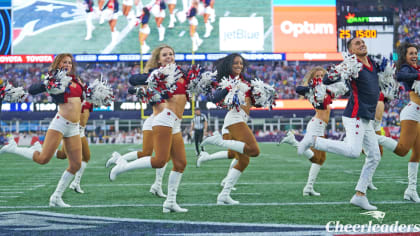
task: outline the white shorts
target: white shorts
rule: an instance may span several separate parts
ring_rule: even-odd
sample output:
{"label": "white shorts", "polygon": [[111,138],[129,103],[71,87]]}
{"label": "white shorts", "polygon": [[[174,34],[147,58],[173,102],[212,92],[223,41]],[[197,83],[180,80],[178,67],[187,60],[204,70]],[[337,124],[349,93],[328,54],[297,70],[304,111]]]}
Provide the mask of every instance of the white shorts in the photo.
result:
{"label": "white shorts", "polygon": [[225,134],[229,134],[229,130],[227,128],[223,127],[222,128],[222,136]]}
{"label": "white shorts", "polygon": [[114,20],[118,19],[118,13],[114,13],[113,10],[106,8],[108,9],[103,10],[101,14],[102,14],[104,20],[107,21]]}
{"label": "white shorts", "polygon": [[177,4],[177,0],[165,0],[165,3],[169,5],[170,4],[176,5]]}
{"label": "white shorts", "polygon": [[85,137],[85,127],[84,127],[80,125],[79,126],[79,130],[80,136],[81,138]]}
{"label": "white shorts", "polygon": [[154,116],[152,115],[146,119],[143,124],[142,129],[144,131],[152,131],[152,127]]}
{"label": "white shorts", "polygon": [[160,6],[155,4],[150,10],[150,12],[153,16],[158,18],[159,17],[164,18],[166,15],[165,11],[160,9]]}
{"label": "white shorts", "polygon": [[[325,133],[325,129],[327,125],[324,121],[314,117],[308,122],[306,130],[308,136],[310,137],[315,136],[321,137],[324,137]],[[305,135],[306,137],[306,134]]]}
{"label": "white shorts", "polygon": [[175,114],[175,113],[167,108],[165,108],[165,109],[153,118],[152,127],[157,126],[163,126],[170,127],[174,129],[175,125],[178,120],[180,120]]}
{"label": "white shorts", "polygon": [[198,21],[196,17],[192,17],[188,20],[190,25],[197,26],[198,25]]}
{"label": "white shorts", "polygon": [[403,108],[403,109],[400,114],[400,120],[413,120],[419,122],[420,122],[420,105],[417,104],[411,101]]}
{"label": "white shorts", "polygon": [[180,132],[181,132],[181,123],[182,119],[178,119],[175,123],[175,124],[172,130],[172,134],[176,134]]}
{"label": "white shorts", "polygon": [[243,109],[239,109],[239,113],[236,109],[231,109],[225,116],[223,128],[228,129],[226,128],[234,124],[236,124],[242,122],[246,123],[248,122],[249,116],[247,115]]}
{"label": "white shorts", "polygon": [[78,135],[80,135],[79,127],[79,123],[73,123],[67,120],[57,113],[54,118],[51,122],[48,129],[56,130],[57,131],[63,134],[63,137],[72,137]]}
{"label": "white shorts", "polygon": [[128,6],[132,6],[133,4],[133,0],[123,0],[122,3],[124,5]]}

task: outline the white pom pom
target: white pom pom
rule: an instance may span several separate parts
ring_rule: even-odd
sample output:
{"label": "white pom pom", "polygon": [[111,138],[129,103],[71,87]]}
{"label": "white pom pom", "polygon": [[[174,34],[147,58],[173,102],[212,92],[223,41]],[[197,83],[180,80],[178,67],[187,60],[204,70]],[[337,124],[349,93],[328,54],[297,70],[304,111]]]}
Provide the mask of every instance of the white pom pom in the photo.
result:
{"label": "white pom pom", "polygon": [[349,80],[353,78],[358,78],[358,74],[362,69],[363,65],[359,61],[358,63],[356,55],[352,54],[352,55],[345,53],[343,53],[343,60],[340,64],[333,67],[332,66],[332,71],[333,71],[339,74],[342,79],[347,79]]}
{"label": "white pom pom", "polygon": [[96,79],[95,81],[88,86],[88,91],[90,91],[90,93],[86,98],[87,101],[95,105],[96,106],[110,106],[112,102],[114,99],[112,88],[108,85],[106,81],[104,81]]}
{"label": "white pom pom", "polygon": [[417,81],[414,81],[412,88],[416,94],[417,93],[420,97],[420,82],[419,80],[415,80]]}
{"label": "white pom pom", "polygon": [[52,76],[48,75],[45,80],[44,83],[46,85],[46,89],[48,93],[56,95],[56,94],[60,94],[64,93],[69,86],[72,80],[72,77],[68,76],[66,70],[60,70],[62,71],[58,71],[53,75]]}
{"label": "white pom pom", "polygon": [[340,81],[329,85],[326,85],[326,88],[331,94],[334,98],[345,95],[349,90],[348,86],[347,85],[344,81]]}
{"label": "white pom pom", "polygon": [[223,89],[228,88],[230,89],[224,100],[224,104],[230,108],[237,107],[238,107],[245,104],[245,94],[250,88],[247,84],[243,83],[239,77],[231,78],[229,78],[223,77],[220,83],[219,82],[219,87]]}
{"label": "white pom pom", "polygon": [[396,85],[396,80],[394,79],[395,73],[396,68],[390,65],[392,64],[388,63],[385,68],[383,72],[379,72],[378,74],[379,82],[379,86],[381,89],[382,90],[388,87],[394,87],[395,83]]}
{"label": "white pom pom", "polygon": [[9,83],[8,83],[5,88],[5,92],[4,101],[11,102],[11,103],[24,101],[23,100],[26,95],[25,90],[24,92],[23,87],[14,87]]}
{"label": "white pom pom", "polygon": [[270,107],[273,105],[275,97],[275,91],[274,87],[264,83],[263,81],[257,78],[255,78],[255,79],[251,81],[252,90],[252,94],[255,101],[255,105],[263,107]]}
{"label": "white pom pom", "polygon": [[190,80],[188,87],[188,92],[191,98],[192,94],[204,94],[209,93],[212,87],[212,84],[215,80],[216,75],[217,77],[217,71],[213,72],[207,71],[205,72],[200,74],[199,77],[194,79]]}

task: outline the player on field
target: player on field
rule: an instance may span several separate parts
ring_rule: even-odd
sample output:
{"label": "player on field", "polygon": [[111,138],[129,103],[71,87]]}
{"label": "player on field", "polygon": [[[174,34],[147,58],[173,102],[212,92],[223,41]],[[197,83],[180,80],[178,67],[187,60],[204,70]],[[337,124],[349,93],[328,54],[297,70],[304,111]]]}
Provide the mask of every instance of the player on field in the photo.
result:
{"label": "player on field", "polygon": [[420,157],[420,67],[418,64],[418,45],[407,43],[403,43],[398,49],[398,60],[396,64],[397,73],[396,74],[397,80],[403,83],[409,91],[410,101],[403,109],[400,114],[401,125],[400,138],[398,142],[390,138],[383,136],[377,136],[379,143],[385,148],[392,151],[400,156],[406,156],[411,148],[412,152],[408,165],[408,186],[404,193],[404,199],[416,202],[420,202],[420,199],[417,192],[417,183],[418,169]]}
{"label": "player on field", "polygon": [[304,138],[298,145],[298,154],[301,154],[311,146],[318,150],[331,152],[353,158],[359,157],[363,149],[367,155],[356,189],[356,193],[349,202],[366,210],[375,210],[378,208],[370,204],[366,196],[366,190],[380,160],[380,152],[378,143],[375,132],[373,128],[373,124],[375,117],[375,113],[380,91],[379,90],[378,70],[367,56],[367,48],[365,42],[360,38],[353,38],[348,41],[347,46],[350,53],[356,55],[358,61],[360,61],[363,65],[362,71],[358,72],[358,78],[351,78],[351,94],[347,105],[343,115],[343,123],[346,130],[346,139],[343,141],[330,140],[316,136]]}

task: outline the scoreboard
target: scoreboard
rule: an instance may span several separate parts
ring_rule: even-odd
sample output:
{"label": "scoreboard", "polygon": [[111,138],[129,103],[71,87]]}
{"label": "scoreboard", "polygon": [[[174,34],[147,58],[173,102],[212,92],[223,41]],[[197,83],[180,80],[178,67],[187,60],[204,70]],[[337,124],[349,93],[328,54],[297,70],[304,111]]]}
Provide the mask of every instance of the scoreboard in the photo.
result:
{"label": "scoreboard", "polygon": [[351,38],[356,37],[363,38],[368,48],[368,54],[388,56],[393,53],[394,35],[393,17],[391,12],[361,12],[353,13],[349,12],[345,14],[338,16],[338,26],[337,30],[338,46],[338,51],[343,52],[347,51],[346,42]]}

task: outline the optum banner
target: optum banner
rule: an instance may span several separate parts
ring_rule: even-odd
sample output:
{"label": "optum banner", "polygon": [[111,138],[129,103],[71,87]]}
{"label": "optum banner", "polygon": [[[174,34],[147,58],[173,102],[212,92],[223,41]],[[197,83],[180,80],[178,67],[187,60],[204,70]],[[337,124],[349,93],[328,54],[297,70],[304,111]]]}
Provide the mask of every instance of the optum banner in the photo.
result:
{"label": "optum banner", "polygon": [[[335,5],[326,5],[324,4],[319,6],[313,5],[308,6],[302,5],[298,5],[294,6],[292,1],[275,1],[276,5],[273,4],[273,52],[311,52],[337,52],[337,38],[336,9]],[[287,2],[291,3],[285,4]]]}

